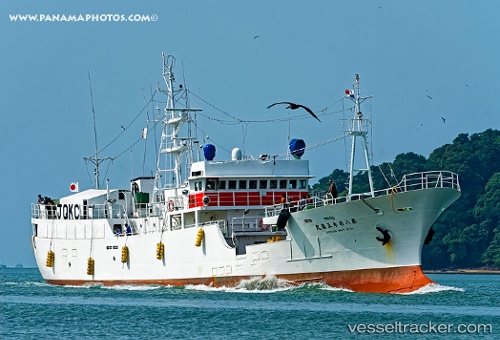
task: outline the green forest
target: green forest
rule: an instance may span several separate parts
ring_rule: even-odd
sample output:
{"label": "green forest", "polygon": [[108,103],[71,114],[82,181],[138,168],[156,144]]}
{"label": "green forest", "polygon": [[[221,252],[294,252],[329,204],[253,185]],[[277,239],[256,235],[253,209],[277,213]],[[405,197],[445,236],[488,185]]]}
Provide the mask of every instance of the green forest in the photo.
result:
{"label": "green forest", "polygon": [[[431,242],[423,247],[422,256],[423,269],[500,269],[500,131],[489,129],[481,133],[458,135],[451,144],[444,145],[434,150],[427,159],[423,156],[410,152],[397,155],[393,162],[372,166],[372,174],[375,190],[388,188],[387,179],[391,186],[397,184],[397,179],[401,180],[404,174],[435,170],[446,170],[458,173],[462,196],[444,212],[433,225],[435,233]],[[349,173],[336,169],[328,176],[321,179],[311,188],[315,191],[327,190],[330,179],[335,182],[340,196],[345,195]],[[353,180],[353,192],[368,192],[369,188],[366,173],[358,173]]]}

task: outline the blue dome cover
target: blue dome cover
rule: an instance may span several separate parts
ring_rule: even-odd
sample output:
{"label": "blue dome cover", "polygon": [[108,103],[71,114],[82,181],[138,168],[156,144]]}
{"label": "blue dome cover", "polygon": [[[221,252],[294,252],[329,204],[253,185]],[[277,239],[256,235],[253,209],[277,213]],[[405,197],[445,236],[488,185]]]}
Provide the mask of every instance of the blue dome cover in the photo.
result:
{"label": "blue dome cover", "polygon": [[290,152],[294,157],[294,158],[299,159],[301,158],[305,151],[306,144],[305,144],[304,140],[300,139],[292,139],[289,144],[289,148]]}
{"label": "blue dome cover", "polygon": [[214,145],[210,144],[206,144],[203,148],[203,151],[205,159],[209,161],[213,160],[216,154],[216,149]]}

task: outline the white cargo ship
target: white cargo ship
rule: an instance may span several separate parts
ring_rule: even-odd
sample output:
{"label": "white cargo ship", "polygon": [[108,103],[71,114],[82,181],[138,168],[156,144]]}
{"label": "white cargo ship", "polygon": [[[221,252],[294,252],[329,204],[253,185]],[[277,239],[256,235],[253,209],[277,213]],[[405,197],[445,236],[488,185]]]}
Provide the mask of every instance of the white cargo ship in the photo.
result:
{"label": "white cargo ship", "polygon": [[[309,192],[311,176],[308,161],[301,158],[306,147],[302,140],[289,140],[290,152],[283,157],[260,156],[255,158],[242,155],[239,149],[233,149],[231,160],[215,159],[215,146],[208,144],[203,145],[204,159],[196,159],[199,142],[191,133],[198,109],[178,105],[177,96],[185,89],[174,89],[174,58],[163,56],[163,76],[166,84],[167,104],[161,115],[162,131],[155,176],[132,179],[130,187],[125,189],[99,189],[98,151],[95,155],[95,187],[51,202],[32,203],[31,212],[33,232],[32,244],[38,267],[47,283],[63,285],[102,284],[106,285],[133,284],[236,286],[242,280],[257,277],[275,277],[295,283],[316,282],[363,292],[410,292],[432,282],[421,270],[421,252],[425,240],[432,232],[431,226],[444,210],[461,195],[457,174],[439,170],[405,175],[397,185],[375,191],[371,178],[370,157],[366,139],[369,121],[362,115],[359,76],[345,96],[354,103],[352,119],[348,120],[348,135],[351,140],[348,193],[340,198],[331,193],[316,196]],[[368,173],[370,192],[352,193],[353,175],[360,171]],[[356,155],[357,144],[362,152],[362,165],[358,167]]]}

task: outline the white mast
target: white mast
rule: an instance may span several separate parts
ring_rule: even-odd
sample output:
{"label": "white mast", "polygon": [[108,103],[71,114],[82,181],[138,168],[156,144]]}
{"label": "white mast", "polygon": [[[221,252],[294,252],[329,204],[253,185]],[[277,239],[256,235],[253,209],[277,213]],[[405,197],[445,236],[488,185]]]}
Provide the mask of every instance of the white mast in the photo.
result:
{"label": "white mast", "polygon": [[[178,91],[174,91],[174,83],[175,79],[173,69],[176,63],[176,59],[171,55],[165,56],[162,52],[163,66],[163,76],[166,86],[166,90],[167,100],[163,115],[161,118],[162,124],[162,131],[157,164],[155,183],[155,192],[171,188],[179,188],[188,178],[188,172],[190,165],[193,161],[192,156],[193,154],[192,149],[195,138],[191,136],[192,132],[190,126],[187,130],[187,136],[183,137],[180,136],[181,130],[185,123],[191,124],[194,120],[189,113],[199,111],[202,109],[178,108],[175,107],[177,101],[175,97],[179,94],[183,94],[187,95],[187,89],[183,89],[181,84]],[[185,159],[185,168],[183,173],[181,166],[182,166]],[[188,157],[184,159],[187,153]]]}
{"label": "white mast", "polygon": [[[374,197],[374,189],[370,166],[371,165],[369,153],[368,143],[366,137],[368,130],[369,119],[364,119],[361,109],[361,104],[367,99],[371,98],[371,96],[365,97],[360,97],[360,88],[359,75],[356,74],[354,83],[352,83],[353,89],[346,94],[346,97],[353,101],[355,105],[353,111],[353,118],[348,120],[349,128],[348,132],[351,137],[351,150],[349,172],[349,182],[347,199],[350,200],[352,196],[353,177],[355,172],[362,171],[366,171],[368,176],[371,196]],[[355,159],[356,153],[356,145],[359,137],[360,139],[364,153],[364,165],[360,163],[359,167],[355,168],[357,164]]]}

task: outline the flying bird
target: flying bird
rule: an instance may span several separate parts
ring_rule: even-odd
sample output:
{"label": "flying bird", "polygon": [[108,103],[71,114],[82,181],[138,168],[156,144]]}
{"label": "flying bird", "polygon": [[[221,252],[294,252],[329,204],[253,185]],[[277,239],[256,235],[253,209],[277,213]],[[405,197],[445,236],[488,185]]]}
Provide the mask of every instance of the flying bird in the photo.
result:
{"label": "flying bird", "polygon": [[305,110],[315,118],[319,121],[321,122],[321,120],[314,114],[312,110],[307,107],[302,105],[289,102],[276,102],[278,103],[274,103],[267,107],[267,109],[268,109],[278,104],[288,104],[288,107],[285,108],[288,109],[295,110],[299,108],[303,108]]}
{"label": "flying bird", "polygon": [[433,98],[431,96],[427,95],[425,96],[432,100]]}
{"label": "flying bird", "polygon": [[441,117],[443,121],[443,123],[446,123],[446,119],[443,117]]}
{"label": "flying bird", "polygon": [[419,127],[419,128],[416,129],[419,130],[421,126],[422,128],[423,124],[422,122]]}
{"label": "flying bird", "polygon": [[256,39],[260,37],[260,35],[256,35],[256,37],[255,35],[253,39]]}
{"label": "flying bird", "polygon": [[121,127],[124,131],[126,130],[125,127],[124,128],[122,124]]}

